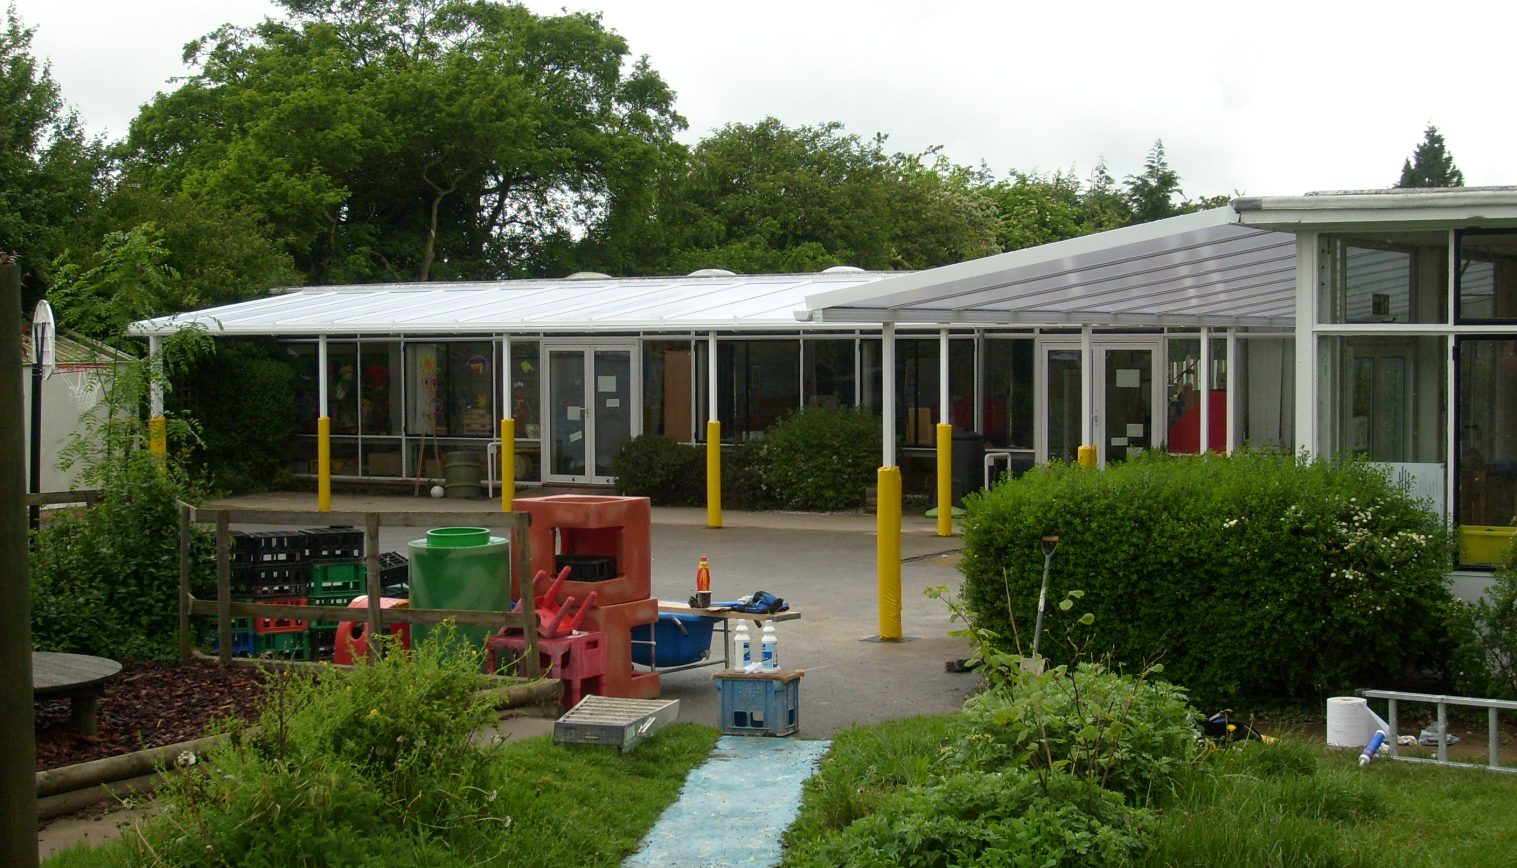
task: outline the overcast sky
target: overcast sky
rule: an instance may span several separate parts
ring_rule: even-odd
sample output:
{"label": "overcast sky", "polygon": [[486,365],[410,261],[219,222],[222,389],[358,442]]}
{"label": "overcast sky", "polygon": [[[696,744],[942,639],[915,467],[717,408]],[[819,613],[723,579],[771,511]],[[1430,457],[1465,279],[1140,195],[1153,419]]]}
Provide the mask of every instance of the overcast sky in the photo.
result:
{"label": "overcast sky", "polygon": [[[1517,115],[1498,108],[1500,88],[1509,82],[1516,3],[1313,3],[969,2],[965,0],[748,0],[600,0],[594,3],[529,1],[538,13],[591,8],[628,40],[633,55],[645,54],[674,90],[692,143],[724,124],[774,116],[791,126],[836,120],[863,137],[885,132],[891,150],[915,152],[936,145],[959,164],[987,164],[994,172],[1073,169],[1083,178],[1103,156],[1116,177],[1138,172],[1151,142],[1161,138],[1186,194],[1296,195],[1307,191],[1391,186],[1429,121],[1440,127],[1468,185],[1517,185],[1517,160],[1511,157]],[[183,44],[222,23],[253,24],[276,9],[266,0],[13,0],[23,23],[36,28],[34,52],[52,62],[53,75],[91,129],[117,139],[140,105],[188,71],[181,62]]]}

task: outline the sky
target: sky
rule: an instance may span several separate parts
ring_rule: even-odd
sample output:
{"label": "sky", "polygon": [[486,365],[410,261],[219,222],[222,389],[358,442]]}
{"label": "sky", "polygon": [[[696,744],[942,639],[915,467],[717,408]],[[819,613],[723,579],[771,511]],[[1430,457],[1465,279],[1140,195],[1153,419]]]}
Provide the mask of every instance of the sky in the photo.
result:
{"label": "sky", "polygon": [[[1159,138],[1188,198],[1215,195],[1297,195],[1307,191],[1382,188],[1393,184],[1429,122],[1439,127],[1468,185],[1517,185],[1517,161],[1509,158],[1517,114],[1495,109],[1507,69],[1517,4],[1354,2],[1195,3],[1191,2],[970,2],[966,0],[598,0],[526,0],[539,14],[589,10],[627,39],[632,56],[644,55],[677,93],[676,108],[690,123],[682,138],[692,144],[723,125],[773,116],[791,126],[835,121],[864,138],[883,132],[891,151],[918,152],[937,146],[956,163],[987,166],[993,173],[1071,170],[1083,179],[1102,158],[1116,178],[1140,172],[1146,153]],[[266,0],[13,0],[23,24],[36,28],[33,54],[51,61],[53,76],[91,130],[112,139],[122,137],[138,107],[191,71],[181,62],[183,44],[223,23],[250,25],[278,10]]]}

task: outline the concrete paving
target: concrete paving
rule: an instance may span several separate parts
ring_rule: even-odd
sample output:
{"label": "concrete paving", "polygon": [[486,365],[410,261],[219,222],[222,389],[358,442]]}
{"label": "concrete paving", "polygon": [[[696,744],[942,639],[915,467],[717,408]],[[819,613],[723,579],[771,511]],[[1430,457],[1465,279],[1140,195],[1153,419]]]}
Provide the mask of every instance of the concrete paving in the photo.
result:
{"label": "concrete paving", "polygon": [[[778,624],[780,666],[806,670],[800,689],[800,737],[825,739],[842,727],[916,715],[953,712],[976,687],[975,675],[945,672],[944,661],[965,657],[968,643],[952,636],[946,607],[922,594],[929,585],[959,586],[958,537],[936,537],[934,520],[917,515],[903,518],[902,625],[906,642],[878,642],[879,623],[876,587],[874,516],[865,514],[724,511],[722,529],[709,529],[703,508],[653,508],[652,513],[652,585],[657,598],[684,602],[692,592],[697,561],[703,554],[710,558],[714,599],[731,599],[762,589],[785,599],[803,618]],[[681,700],[681,720],[718,725],[719,704],[711,677],[719,666],[663,674],[662,697]],[[498,501],[335,493],[332,506],[335,511],[408,512],[498,510]],[[210,506],[291,510],[315,509],[315,496],[308,493],[272,493],[233,498]],[[418,528],[383,528],[381,534],[382,550],[406,552],[406,543],[421,536]],[[563,492],[542,488],[518,496],[538,496]],[[713,641],[712,660],[721,658],[721,645]]]}

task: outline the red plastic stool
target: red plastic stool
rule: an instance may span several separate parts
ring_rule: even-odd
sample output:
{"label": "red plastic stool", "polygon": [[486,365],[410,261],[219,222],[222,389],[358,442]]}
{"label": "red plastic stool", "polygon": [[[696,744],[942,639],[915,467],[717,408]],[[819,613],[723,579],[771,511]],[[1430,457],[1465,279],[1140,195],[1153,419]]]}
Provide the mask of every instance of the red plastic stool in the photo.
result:
{"label": "red plastic stool", "polygon": [[[354,621],[342,621],[338,624],[333,652],[333,664],[351,665],[355,659],[368,657],[367,621]],[[393,636],[397,637],[400,647],[407,650],[411,649],[410,624],[397,624],[386,628]],[[381,597],[380,608],[409,608],[409,599]],[[358,596],[349,603],[349,608],[367,609],[367,596]]]}
{"label": "red plastic stool", "polygon": [[[550,639],[539,638],[536,645],[541,665],[549,677],[558,678],[563,682],[562,704],[567,708],[575,706],[585,694],[599,692],[606,669],[606,635],[602,632],[577,632],[572,635]],[[487,672],[494,672],[497,667],[497,654],[503,650],[508,650],[518,657],[525,653],[525,639],[520,634],[498,635],[489,638],[486,643],[485,667]]]}

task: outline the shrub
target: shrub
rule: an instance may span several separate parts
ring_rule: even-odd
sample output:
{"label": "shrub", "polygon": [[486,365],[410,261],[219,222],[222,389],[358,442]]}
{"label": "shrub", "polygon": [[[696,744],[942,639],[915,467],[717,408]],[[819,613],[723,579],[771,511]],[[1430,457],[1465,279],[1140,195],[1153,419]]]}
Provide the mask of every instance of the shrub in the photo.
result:
{"label": "shrub", "polygon": [[189,463],[200,466],[211,490],[232,494],[277,489],[292,481],[291,465],[297,430],[297,405],[290,398],[295,388],[295,372],[285,360],[286,350],[273,341],[245,340],[222,340],[215,353],[198,358],[173,394],[175,406],[200,422],[200,437],[187,444]]}
{"label": "shrub", "polygon": [[1012,769],[999,773],[961,773],[929,786],[904,789],[884,802],[877,811],[786,856],[789,864],[827,866],[880,865],[908,866],[987,865],[1083,866],[1127,864],[1141,850],[1152,816],[1144,809],[1127,806],[1120,796],[1075,777],[1059,775],[1046,787],[1029,771]]}
{"label": "shrub", "polygon": [[615,457],[613,469],[618,494],[648,497],[656,506],[696,506],[704,504],[706,495],[705,447],[687,445],[659,435],[641,435],[625,442]]}
{"label": "shrub", "polygon": [[738,444],[723,450],[722,482],[724,506],[741,509],[754,510],[776,509],[783,505],[776,496],[768,479],[770,471],[768,445],[763,439]]}
{"label": "shrub", "polygon": [[844,407],[803,407],[790,414],[767,432],[763,442],[768,468],[764,485],[784,508],[822,510],[856,509],[862,506],[864,489],[874,481],[879,462],[879,444],[882,436],[880,419],[867,409]]}
{"label": "shrub", "polygon": [[[1179,457],[1152,455],[1095,472],[1056,463],[966,500],[963,594],[974,623],[1011,642],[1010,615],[1023,625],[1032,623],[1044,563],[1038,540],[1046,533],[1060,535],[1050,586],[1054,600],[1075,585],[1089,592],[1096,618],[1090,650],[1120,666],[1140,667],[1162,658],[1167,677],[1186,685],[1197,702],[1212,707],[1314,703],[1327,694],[1371,683],[1395,683],[1421,667],[1442,664],[1449,643],[1446,621],[1451,599],[1445,580],[1453,559],[1450,537],[1442,521],[1367,463],[1307,463],[1287,455],[1242,453],[1234,456]],[[1053,611],[1048,625],[1056,636],[1070,616]],[[1051,644],[1045,648],[1054,659],[1069,659],[1070,649]]]}
{"label": "shrub", "polygon": [[1461,676],[1459,689],[1478,695],[1517,700],[1517,566],[1507,564],[1498,569],[1481,599],[1473,604],[1459,604],[1456,623],[1461,632]]}

